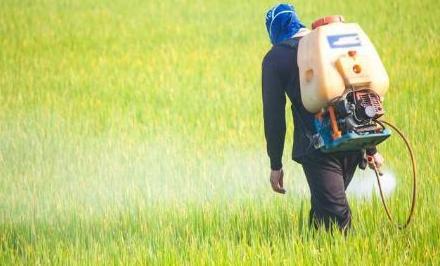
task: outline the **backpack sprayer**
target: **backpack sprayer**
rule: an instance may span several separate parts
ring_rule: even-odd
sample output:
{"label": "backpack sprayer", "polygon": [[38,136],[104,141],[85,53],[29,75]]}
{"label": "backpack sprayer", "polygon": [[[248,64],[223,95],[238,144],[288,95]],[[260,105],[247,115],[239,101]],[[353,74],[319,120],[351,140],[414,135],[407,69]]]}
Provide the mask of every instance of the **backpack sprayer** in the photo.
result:
{"label": "backpack sprayer", "polygon": [[[415,208],[416,186],[416,173],[415,162],[412,150],[407,140],[397,127],[383,120],[379,120],[384,114],[383,99],[389,85],[389,78],[380,58],[370,40],[357,23],[344,23],[344,19],[340,16],[331,16],[319,19],[312,24],[312,31],[300,39],[298,49],[298,64],[300,76],[301,97],[304,107],[310,112],[315,113],[315,128],[317,133],[313,136],[315,148],[319,148],[326,153],[342,151],[358,151],[374,147],[384,141],[391,136],[391,131],[385,126],[388,126],[397,132],[403,139],[411,156],[413,175],[413,192],[410,213],[405,223],[398,228],[405,228],[410,222]],[[383,204],[389,220],[393,221],[385,201],[379,177],[383,173],[374,165],[374,160],[370,155],[365,159],[373,166],[376,175]],[[361,168],[365,169],[367,163],[365,160]]]}

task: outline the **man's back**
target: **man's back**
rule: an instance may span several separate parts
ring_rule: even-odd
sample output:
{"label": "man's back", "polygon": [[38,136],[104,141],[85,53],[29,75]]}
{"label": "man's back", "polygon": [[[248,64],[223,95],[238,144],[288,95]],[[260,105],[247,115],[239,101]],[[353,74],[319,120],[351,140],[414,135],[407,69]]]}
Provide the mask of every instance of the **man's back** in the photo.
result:
{"label": "man's back", "polygon": [[302,157],[314,151],[312,137],[314,133],[314,129],[313,125],[314,115],[306,110],[303,105],[301,99],[299,79],[299,73],[297,63],[297,39],[290,39],[279,44],[273,46],[264,58],[262,68],[263,107],[264,111],[265,131],[268,152],[271,159],[272,169],[281,167],[281,159],[284,141],[285,131],[285,94],[287,94],[292,104],[292,109],[294,120],[294,146],[292,156],[294,160],[300,162]]}

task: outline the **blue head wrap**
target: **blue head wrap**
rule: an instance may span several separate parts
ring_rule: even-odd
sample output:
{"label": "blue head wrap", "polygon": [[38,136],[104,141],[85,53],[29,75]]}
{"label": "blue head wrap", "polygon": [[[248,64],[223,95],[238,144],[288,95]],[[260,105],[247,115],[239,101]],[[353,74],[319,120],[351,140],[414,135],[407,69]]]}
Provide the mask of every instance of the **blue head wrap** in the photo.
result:
{"label": "blue head wrap", "polygon": [[277,44],[294,36],[300,29],[305,27],[301,22],[298,17],[295,11],[293,6],[289,4],[278,4],[269,10],[266,15],[266,26],[271,42],[273,45]]}

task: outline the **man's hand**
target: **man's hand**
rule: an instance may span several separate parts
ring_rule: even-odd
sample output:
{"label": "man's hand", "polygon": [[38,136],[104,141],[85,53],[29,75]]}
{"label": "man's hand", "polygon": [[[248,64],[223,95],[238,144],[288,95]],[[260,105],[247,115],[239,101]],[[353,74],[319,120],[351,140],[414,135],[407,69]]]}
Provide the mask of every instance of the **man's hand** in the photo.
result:
{"label": "man's hand", "polygon": [[286,191],[283,187],[283,178],[284,174],[282,169],[278,170],[271,170],[270,177],[270,181],[272,188],[274,191],[285,195]]}
{"label": "man's hand", "polygon": [[384,162],[384,159],[382,155],[378,152],[377,152],[373,155],[368,156],[368,164],[370,168],[374,170],[375,168],[379,169],[383,166]]}

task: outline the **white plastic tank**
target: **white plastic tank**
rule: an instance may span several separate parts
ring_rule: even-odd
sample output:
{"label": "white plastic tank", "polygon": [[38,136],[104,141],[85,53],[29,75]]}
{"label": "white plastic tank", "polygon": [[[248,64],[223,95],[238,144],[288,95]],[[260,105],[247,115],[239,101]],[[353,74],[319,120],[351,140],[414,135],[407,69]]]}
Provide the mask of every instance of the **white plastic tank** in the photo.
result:
{"label": "white plastic tank", "polygon": [[381,60],[370,40],[357,23],[344,23],[342,17],[338,16],[331,16],[315,21],[312,25],[312,31],[300,39],[298,50],[298,62],[300,77],[301,95],[304,106],[309,112],[315,113],[319,111],[324,107],[332,100],[339,96],[343,95],[347,88],[361,89],[368,88],[376,92],[379,96],[383,96],[387,90],[389,85],[389,78]]}

